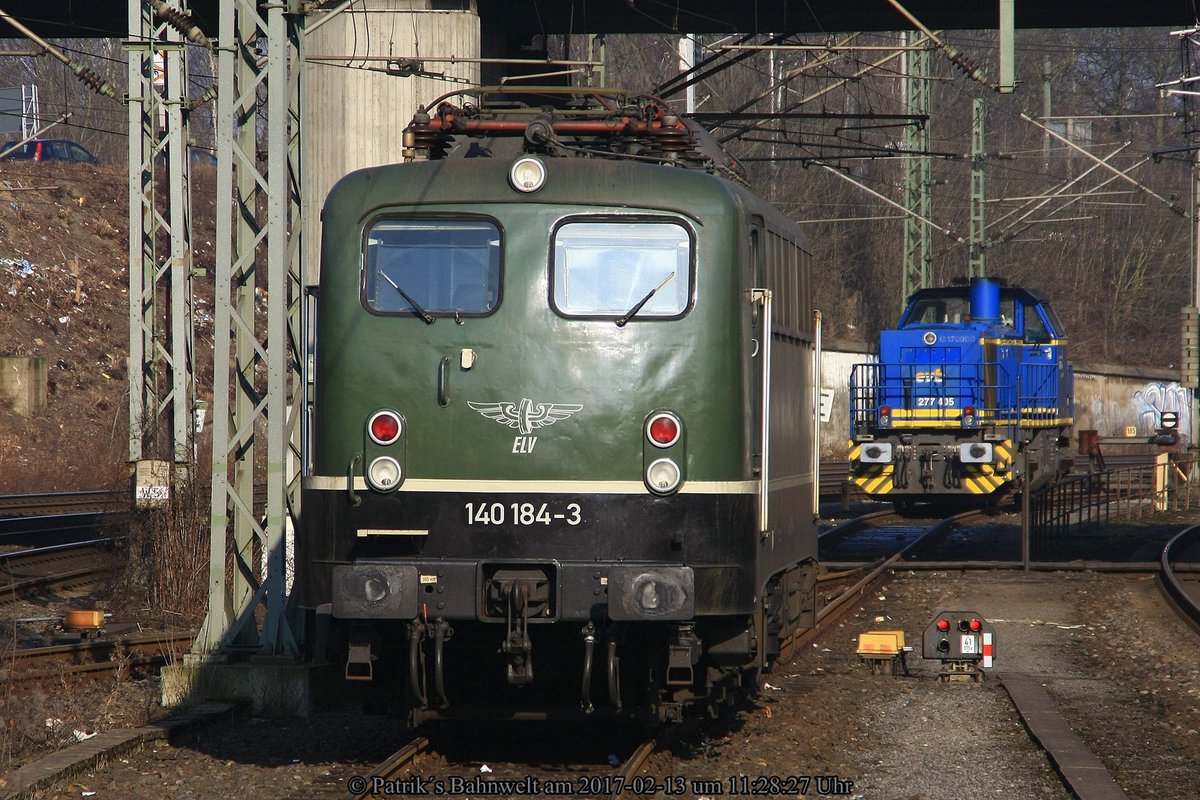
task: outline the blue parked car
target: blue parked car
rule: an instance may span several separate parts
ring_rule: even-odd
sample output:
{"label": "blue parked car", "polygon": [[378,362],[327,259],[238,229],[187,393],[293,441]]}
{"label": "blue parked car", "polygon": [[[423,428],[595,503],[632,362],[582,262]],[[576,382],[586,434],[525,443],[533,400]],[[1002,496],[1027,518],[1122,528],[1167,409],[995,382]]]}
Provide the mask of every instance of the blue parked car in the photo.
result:
{"label": "blue parked car", "polygon": [[[65,161],[97,165],[101,162],[95,155],[78,143],[69,140],[59,139],[34,139],[22,144],[14,150],[3,157],[4,159],[46,161]],[[1,153],[11,145],[0,146]]]}

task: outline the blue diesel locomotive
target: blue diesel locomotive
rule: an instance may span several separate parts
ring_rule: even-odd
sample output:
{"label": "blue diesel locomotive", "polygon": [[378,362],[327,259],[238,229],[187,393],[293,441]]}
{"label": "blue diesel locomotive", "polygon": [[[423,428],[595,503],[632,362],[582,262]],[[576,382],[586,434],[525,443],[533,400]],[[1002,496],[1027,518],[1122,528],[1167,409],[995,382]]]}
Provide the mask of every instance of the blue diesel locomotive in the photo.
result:
{"label": "blue diesel locomotive", "polygon": [[1063,452],[1074,413],[1073,378],[1063,326],[1045,296],[1033,290],[1003,286],[997,279],[977,278],[968,285],[926,289],[913,293],[896,328],[881,331],[879,362],[854,365],[850,380],[849,479],[874,499],[894,501],[900,507],[955,497],[994,500],[1011,491],[1032,490],[1056,478],[1064,468]]}

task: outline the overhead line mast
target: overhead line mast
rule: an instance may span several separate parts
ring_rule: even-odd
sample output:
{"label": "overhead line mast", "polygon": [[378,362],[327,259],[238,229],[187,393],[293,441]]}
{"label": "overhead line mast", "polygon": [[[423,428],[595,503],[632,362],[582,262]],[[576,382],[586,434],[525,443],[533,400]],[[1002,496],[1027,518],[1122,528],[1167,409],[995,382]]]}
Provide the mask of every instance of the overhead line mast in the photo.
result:
{"label": "overhead line mast", "polygon": [[[917,216],[906,216],[904,224],[904,238],[901,309],[913,291],[931,286],[932,238],[929,226],[921,223],[919,218],[928,219],[932,218],[932,159],[928,156],[929,140],[928,120],[930,112],[930,53],[925,47],[907,52],[903,83],[905,110],[911,117],[922,121],[908,125],[905,131],[905,207]],[[917,41],[917,34],[910,32],[904,36],[910,46]]]}

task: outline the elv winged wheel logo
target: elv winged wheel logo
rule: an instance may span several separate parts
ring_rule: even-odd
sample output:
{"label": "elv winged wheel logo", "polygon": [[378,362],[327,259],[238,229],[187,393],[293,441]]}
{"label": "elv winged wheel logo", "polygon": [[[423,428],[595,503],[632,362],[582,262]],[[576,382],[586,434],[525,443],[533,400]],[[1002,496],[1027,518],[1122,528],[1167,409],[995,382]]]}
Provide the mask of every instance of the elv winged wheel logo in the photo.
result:
{"label": "elv winged wheel logo", "polygon": [[568,419],[584,407],[580,404],[536,403],[524,397],[519,403],[507,402],[480,403],[468,401],[468,405],[483,416],[511,428],[516,428],[521,435],[527,435],[536,429],[550,425],[558,421]]}

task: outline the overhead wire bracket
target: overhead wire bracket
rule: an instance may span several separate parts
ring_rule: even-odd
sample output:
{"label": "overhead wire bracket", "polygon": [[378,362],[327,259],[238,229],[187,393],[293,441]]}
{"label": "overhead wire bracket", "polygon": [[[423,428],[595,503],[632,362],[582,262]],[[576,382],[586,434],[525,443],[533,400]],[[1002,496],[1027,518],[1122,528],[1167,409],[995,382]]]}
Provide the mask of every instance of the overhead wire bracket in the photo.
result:
{"label": "overhead wire bracket", "polygon": [[27,38],[34,42],[65,65],[84,83],[89,86],[97,93],[116,99],[116,92],[112,85],[92,70],[80,62],[71,59],[44,39],[38,36],[31,30],[4,11],[0,9],[0,17],[7,21]]}

